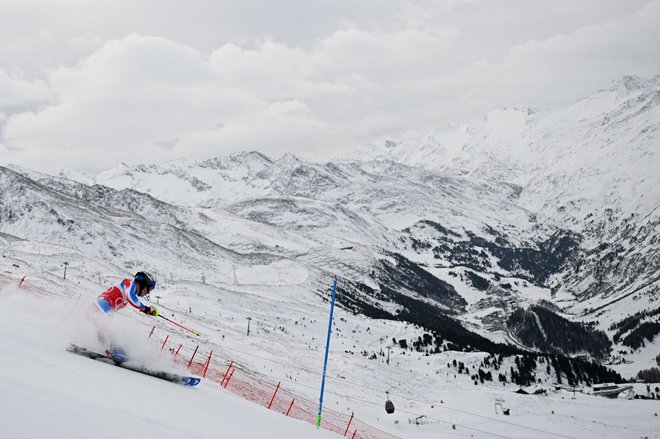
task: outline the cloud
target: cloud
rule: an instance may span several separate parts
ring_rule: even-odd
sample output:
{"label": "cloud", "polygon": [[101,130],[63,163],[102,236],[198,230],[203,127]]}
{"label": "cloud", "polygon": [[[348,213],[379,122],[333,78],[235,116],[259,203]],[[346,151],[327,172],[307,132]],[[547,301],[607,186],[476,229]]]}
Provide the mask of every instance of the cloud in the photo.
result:
{"label": "cloud", "polygon": [[[2,141],[20,157],[32,157],[35,151],[42,151],[60,166],[94,163],[97,169],[124,160],[148,161],[165,153],[162,144],[185,133],[206,130],[225,120],[250,111],[261,104],[239,90],[219,87],[215,81],[214,72],[207,61],[195,50],[161,38],[132,35],[122,40],[109,42],[96,52],[73,68],[61,68],[49,75],[49,82],[56,93],[53,104],[37,110],[15,114],[7,120]],[[97,160],[94,156],[102,156],[105,160]]]}
{"label": "cloud", "polygon": [[[253,33],[222,40],[215,29],[210,40],[202,40],[199,29],[184,23],[175,30],[163,25],[165,17],[157,15],[148,27],[159,37],[140,32],[107,39],[103,35],[121,33],[130,27],[106,28],[97,19],[98,33],[92,33],[84,22],[82,35],[64,34],[76,48],[35,75],[10,64],[0,71],[0,134],[0,160],[51,172],[64,167],[98,171],[122,162],[145,163],[183,157],[202,158],[253,148],[276,157],[286,152],[322,158],[387,138],[403,140],[448,123],[476,116],[497,106],[528,105],[544,107],[566,105],[626,74],[652,76],[660,70],[659,1],[631,0],[569,3],[543,2],[477,0],[436,2],[388,0],[378,12],[366,7],[350,8],[348,1],[336,4],[348,12],[319,19],[319,30],[308,25],[303,36],[288,30],[293,23],[269,6],[264,6],[273,17],[274,36],[267,37],[251,20],[245,24]],[[195,15],[203,25],[209,20],[165,2],[166,11]],[[51,28],[44,30],[56,40],[63,37]],[[39,45],[49,40],[39,37]]]}
{"label": "cloud", "polygon": [[660,41],[660,2],[654,0],[632,14],[605,22],[582,27],[568,34],[559,34],[543,40],[533,40],[512,46],[506,56],[500,60],[480,66],[473,76],[482,76],[493,91],[493,100],[511,105],[539,105],[550,106],[561,105],[572,99],[583,96],[615,79],[632,74],[651,77],[658,73],[660,68],[660,46],[655,42]]}
{"label": "cloud", "polygon": [[[16,160],[33,162],[38,167],[85,167],[97,170],[122,161],[150,162],[157,158],[206,157],[248,148],[259,148],[272,155],[293,151],[318,154],[336,148],[363,144],[375,133],[383,135],[383,125],[374,124],[373,110],[384,105],[395,111],[404,92],[413,115],[413,101],[429,90],[403,82],[388,92],[387,82],[399,82],[399,78],[428,60],[419,53],[411,54],[407,48],[412,44],[424,51],[446,48],[445,36],[406,31],[388,35],[373,34],[355,29],[348,29],[331,35],[312,51],[291,47],[265,39],[248,48],[227,44],[208,55],[163,38],[135,35],[109,42],[72,68],[62,67],[49,74],[48,83],[53,93],[50,103],[35,110],[16,113],[7,120],[2,139]],[[397,119],[404,119],[379,108],[377,112],[394,126]],[[372,54],[370,61],[361,56],[363,52]]]}
{"label": "cloud", "polygon": [[50,91],[47,85],[42,81],[37,80],[33,81],[26,80],[22,78],[20,72],[10,72],[0,69],[0,111],[4,109],[10,111],[14,109],[45,100],[50,96]]}

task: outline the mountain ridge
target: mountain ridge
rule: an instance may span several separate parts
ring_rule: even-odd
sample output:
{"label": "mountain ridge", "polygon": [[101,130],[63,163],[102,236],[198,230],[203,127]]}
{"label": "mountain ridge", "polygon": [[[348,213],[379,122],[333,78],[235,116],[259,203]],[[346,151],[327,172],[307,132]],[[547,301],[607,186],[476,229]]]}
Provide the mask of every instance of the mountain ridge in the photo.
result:
{"label": "mountain ridge", "polygon": [[[517,344],[508,317],[545,301],[557,308],[550,311],[614,336],[611,326],[640,311],[657,306],[657,282],[660,277],[660,209],[658,140],[660,135],[660,76],[648,81],[629,77],[564,109],[536,111],[525,108],[493,110],[478,121],[436,131],[420,139],[397,143],[391,141],[333,162],[312,163],[288,153],[276,160],[254,150],[200,161],[184,160],[136,166],[122,165],[96,175],[91,186],[87,176],[67,171],[53,177],[14,167],[26,180],[7,191],[1,204],[2,233],[66,245],[65,231],[93,243],[88,248],[126,268],[140,259],[163,262],[161,271],[199,277],[199,271],[222,272],[226,281],[239,264],[269,273],[274,282],[286,282],[286,276],[312,284],[320,275],[333,274],[354,285],[351,306],[422,324],[432,316],[455,315],[461,324],[492,340]],[[147,253],[148,239],[139,239],[139,257],[126,259],[106,236],[108,231],[122,243],[134,236],[163,234],[157,259]],[[58,227],[29,230],[31,222],[39,223],[37,212]],[[75,215],[85,217],[93,236],[78,228]],[[120,229],[103,220],[103,214],[124,221]],[[23,215],[21,226],[12,228],[10,221]],[[538,325],[539,318],[524,318],[525,325]],[[550,326],[561,320],[545,317]],[[29,202],[20,199],[27,193],[32,194]],[[70,181],[66,175],[86,181]]]}

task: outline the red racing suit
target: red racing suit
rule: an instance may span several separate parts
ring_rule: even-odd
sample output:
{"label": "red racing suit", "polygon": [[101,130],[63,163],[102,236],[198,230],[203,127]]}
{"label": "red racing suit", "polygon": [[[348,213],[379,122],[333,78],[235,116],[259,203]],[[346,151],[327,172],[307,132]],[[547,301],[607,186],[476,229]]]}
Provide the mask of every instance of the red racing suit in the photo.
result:
{"label": "red racing suit", "polygon": [[104,292],[98,296],[96,304],[101,311],[105,313],[109,313],[113,311],[117,311],[123,308],[129,303],[133,306],[143,312],[147,308],[140,300],[137,295],[137,284],[133,281],[125,279],[117,284],[110,287]]}

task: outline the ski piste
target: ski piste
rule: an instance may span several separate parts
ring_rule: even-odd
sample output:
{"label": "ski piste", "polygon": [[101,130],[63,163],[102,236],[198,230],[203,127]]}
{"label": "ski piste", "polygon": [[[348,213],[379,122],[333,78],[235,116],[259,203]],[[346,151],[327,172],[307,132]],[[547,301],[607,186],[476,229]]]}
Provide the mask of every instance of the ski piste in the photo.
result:
{"label": "ski piste", "polygon": [[110,356],[106,354],[99,353],[77,345],[71,344],[66,351],[76,354],[95,360],[103,362],[107,364],[114,365],[132,371],[186,386],[196,386],[201,381],[200,378],[180,375],[168,372],[156,370],[152,370],[142,366],[128,363],[126,362],[118,362]]}

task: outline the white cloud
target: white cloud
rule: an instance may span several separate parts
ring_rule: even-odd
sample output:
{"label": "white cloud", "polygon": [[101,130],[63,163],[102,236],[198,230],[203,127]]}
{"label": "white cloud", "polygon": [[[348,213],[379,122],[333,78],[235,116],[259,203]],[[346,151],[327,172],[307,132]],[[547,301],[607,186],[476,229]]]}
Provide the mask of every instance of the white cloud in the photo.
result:
{"label": "white cloud", "polygon": [[[255,99],[241,91],[217,86],[211,66],[196,50],[159,38],[132,35],[122,40],[110,42],[74,68],[61,68],[50,75],[49,81],[57,93],[56,102],[44,108],[11,116],[7,122],[4,133],[4,143],[15,151],[18,156],[30,156],[37,150],[62,152],[58,166],[66,166],[71,159],[78,166],[87,163],[102,167],[126,157],[146,161],[163,155],[162,143],[186,133],[209,129],[226,119],[234,117],[260,105]],[[95,155],[105,157],[103,161],[95,160]]]}
{"label": "white cloud", "polygon": [[[132,16],[108,28],[87,5],[71,2],[61,7],[72,13],[56,28],[45,18],[50,7],[35,18],[24,12],[20,3],[10,2],[17,14],[34,21],[31,32],[10,23],[9,30],[0,27],[0,38],[12,42],[0,48],[0,109],[7,117],[0,121],[0,143],[9,149],[0,152],[0,163],[15,163],[53,172],[63,167],[99,170],[122,162],[149,162],[186,156],[201,158],[246,149],[257,149],[274,156],[290,151],[302,155],[325,156],[386,138],[401,139],[505,105],[553,106],[567,104],[625,74],[655,75],[660,69],[660,1],[529,2],[520,0],[414,1],[384,0],[379,8],[340,1],[333,8],[317,11],[296,0],[285,3],[303,15],[327,14],[294,30],[295,20],[270,2],[262,5],[268,20],[249,17],[247,9],[227,9],[227,2],[209,3],[209,11],[187,10],[170,1],[160,2],[163,12],[156,12],[154,1],[148,0]],[[36,74],[18,51],[36,54],[55,46],[59,46],[40,59],[56,58]],[[109,17],[119,16],[122,1],[102,3]],[[211,27],[213,13],[217,11],[218,23]]]}
{"label": "white cloud", "polygon": [[569,34],[560,34],[544,40],[533,40],[512,47],[506,57],[494,63],[480,67],[474,76],[483,76],[493,91],[492,96],[495,101],[515,105],[529,104],[550,106],[559,105],[593,91],[594,87],[602,87],[613,79],[632,74],[651,77],[660,72],[660,44],[660,2],[654,1],[628,16],[580,28]]}
{"label": "white cloud", "polygon": [[31,81],[23,79],[19,72],[10,72],[0,69],[0,110],[24,106],[30,104],[43,101],[49,97],[50,93],[48,86],[42,81],[37,80]]}
{"label": "white cloud", "polygon": [[[207,56],[193,49],[162,38],[134,35],[110,42],[72,68],[62,67],[51,73],[47,81],[56,94],[51,104],[37,110],[13,114],[6,123],[3,139],[18,160],[45,159],[36,166],[83,166],[100,169],[129,157],[138,161],[184,156],[203,157],[248,148],[259,148],[275,156],[288,151],[319,153],[338,147],[355,146],[384,133],[383,124],[374,124],[374,111],[394,125],[398,117],[381,108],[385,103],[394,112],[405,100],[413,115],[414,100],[430,90],[400,81],[400,77],[428,59],[407,49],[412,44],[422,51],[445,47],[444,37],[408,31],[384,36],[348,28],[332,35],[311,51],[289,47],[266,39],[249,49],[228,44]],[[371,62],[360,55],[364,51],[372,54]]]}

